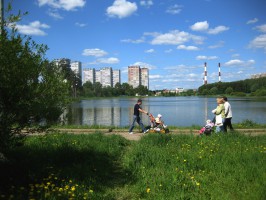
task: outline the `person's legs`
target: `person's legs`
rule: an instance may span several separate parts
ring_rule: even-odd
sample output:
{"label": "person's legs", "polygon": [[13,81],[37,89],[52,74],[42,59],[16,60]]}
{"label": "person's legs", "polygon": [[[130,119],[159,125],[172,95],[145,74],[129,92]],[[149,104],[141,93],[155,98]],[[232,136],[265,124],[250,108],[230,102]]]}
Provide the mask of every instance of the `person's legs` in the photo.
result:
{"label": "person's legs", "polygon": [[137,119],[137,116],[134,115],[133,117],[133,121],[131,126],[129,130],[129,133],[131,133],[134,127],[135,123]]}
{"label": "person's legs", "polygon": [[141,126],[142,132],[145,132],[145,130],[144,126],[140,117],[137,117],[137,123]]}
{"label": "person's legs", "polygon": [[216,126],[215,134],[216,133],[222,132],[221,131],[221,130],[220,126]]}
{"label": "person's legs", "polygon": [[227,132],[228,120],[228,118],[225,118],[224,121],[223,126],[224,132]]}
{"label": "person's legs", "polygon": [[228,125],[230,129],[230,131],[234,131],[233,126],[232,128],[231,119],[233,118],[227,118],[228,120]]}

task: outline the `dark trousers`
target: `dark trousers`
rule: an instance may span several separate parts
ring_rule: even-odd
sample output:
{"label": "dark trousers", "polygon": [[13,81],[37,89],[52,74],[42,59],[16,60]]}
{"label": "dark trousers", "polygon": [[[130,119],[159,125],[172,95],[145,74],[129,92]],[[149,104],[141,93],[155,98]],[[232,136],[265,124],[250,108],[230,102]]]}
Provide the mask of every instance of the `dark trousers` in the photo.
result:
{"label": "dark trousers", "polygon": [[225,120],[223,124],[224,128],[224,132],[227,132],[227,127],[229,127],[230,131],[234,131],[233,126],[232,128],[231,119],[233,118],[225,118]]}

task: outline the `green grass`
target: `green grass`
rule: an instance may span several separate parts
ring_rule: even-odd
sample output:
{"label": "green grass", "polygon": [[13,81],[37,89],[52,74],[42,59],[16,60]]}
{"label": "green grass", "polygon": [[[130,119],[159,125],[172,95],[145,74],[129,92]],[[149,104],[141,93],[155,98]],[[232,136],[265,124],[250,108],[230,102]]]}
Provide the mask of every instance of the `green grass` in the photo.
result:
{"label": "green grass", "polygon": [[0,199],[107,199],[125,199],[153,199],[163,200],[190,199],[212,199],[259,200],[266,199],[266,164],[266,135],[252,137],[236,134],[214,134],[209,137],[197,137],[190,135],[173,135],[147,134],[139,141],[129,141],[118,135],[107,136],[97,133],[88,135],[58,134],[54,133],[49,135],[27,137],[24,145],[12,150],[7,156],[10,161],[0,162]]}

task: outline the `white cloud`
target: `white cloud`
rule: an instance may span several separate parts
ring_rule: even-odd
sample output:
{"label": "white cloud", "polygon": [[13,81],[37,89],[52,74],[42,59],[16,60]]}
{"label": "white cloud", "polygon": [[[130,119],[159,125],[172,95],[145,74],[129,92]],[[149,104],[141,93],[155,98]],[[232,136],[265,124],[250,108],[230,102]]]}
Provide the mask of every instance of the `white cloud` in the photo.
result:
{"label": "white cloud", "polygon": [[254,48],[263,48],[266,52],[266,34],[262,34],[264,35],[260,35],[255,38],[250,42],[249,47]]}
{"label": "white cloud", "polygon": [[156,51],[153,49],[148,49],[150,50],[146,50],[145,53],[154,53]]}
{"label": "white cloud", "polygon": [[89,64],[116,64],[120,62],[120,60],[119,59],[114,57],[109,57],[111,58],[100,58],[95,61]]}
{"label": "white cloud", "polygon": [[121,40],[121,42],[130,43],[138,44],[141,43],[145,42],[145,38],[143,36],[142,38],[134,40],[132,39],[125,39]]}
{"label": "white cloud", "polygon": [[214,60],[219,58],[216,56],[200,56],[202,55],[198,56],[197,55],[196,60]]}
{"label": "white cloud", "polygon": [[156,74],[158,75],[149,75],[149,79],[159,79],[164,78],[162,77],[164,76],[160,75]]}
{"label": "white cloud", "polygon": [[194,24],[189,28],[194,31],[198,31],[205,32],[209,34],[217,34],[230,29],[228,28],[230,27],[222,26],[218,26],[212,29],[209,29],[209,23],[206,21],[202,21],[204,22],[198,22]]}
{"label": "white cloud", "polygon": [[110,17],[114,17],[123,18],[127,17],[131,15],[136,11],[137,11],[137,7],[136,3],[132,3],[128,1],[124,0],[115,0],[112,6],[108,7],[106,11],[108,16]]}
{"label": "white cloud", "polygon": [[198,22],[194,24],[190,27],[192,29],[190,30],[197,31],[204,31],[208,30],[209,26],[209,25],[207,21],[202,21],[204,22]]}
{"label": "white cloud", "polygon": [[55,19],[63,19],[63,17],[58,13],[56,9],[49,9],[47,13],[47,14]]}
{"label": "white cloud", "polygon": [[186,50],[192,51],[199,50],[199,48],[195,46],[191,46],[179,45],[177,48],[177,49]]}
{"label": "white cloud", "polygon": [[84,27],[88,25],[87,24],[76,22],[75,25],[80,27]]}
{"label": "white cloud", "polygon": [[167,33],[161,34],[155,33],[152,35],[153,34],[149,34],[155,37],[154,38],[151,42],[151,44],[157,45],[164,44],[175,45],[182,44],[189,41],[193,40],[195,43],[200,44],[203,42],[204,38],[200,36],[196,36],[183,31],[174,30]]}
{"label": "white cloud", "polygon": [[227,30],[229,30],[229,27],[222,26],[218,26],[213,29],[209,29],[207,33],[212,34],[218,34]]}
{"label": "white cloud", "polygon": [[107,54],[108,53],[103,50],[96,48],[94,49],[84,49],[82,55],[86,56],[90,56],[101,57],[107,55]]}
{"label": "white cloud", "polygon": [[259,20],[257,18],[253,18],[255,19],[248,20],[246,24],[252,24],[257,22]]}
{"label": "white cloud", "polygon": [[140,3],[141,6],[144,6],[149,8],[149,7],[153,5],[153,0],[141,0]]}
{"label": "white cloud", "polygon": [[138,66],[148,68],[150,70],[158,68],[157,67],[150,64],[138,61],[139,62],[135,62],[135,63],[131,65],[134,66]]}
{"label": "white cloud", "polygon": [[21,25],[17,24],[15,25],[19,32],[26,35],[36,35],[41,36],[48,35],[42,30],[40,29],[46,29],[50,28],[50,26],[46,24],[42,24],[38,21],[33,21],[35,22],[32,22],[28,25]]}
{"label": "white cloud", "polygon": [[178,14],[183,10],[181,9],[183,6],[176,4],[175,5],[168,7],[169,8],[165,11],[168,13],[173,14]]}
{"label": "white cloud", "polygon": [[77,7],[83,7],[85,5],[86,1],[84,0],[38,0],[39,7],[40,6],[42,6],[47,5],[53,8],[59,9],[63,9],[68,11],[72,11],[76,10]]}
{"label": "white cloud", "polygon": [[240,67],[238,66],[245,67],[249,67],[255,64],[255,61],[254,60],[242,61],[244,60],[235,59],[233,60],[231,60],[225,63],[224,66],[229,66],[227,67],[233,66],[235,66]]}
{"label": "white cloud", "polygon": [[225,63],[224,66],[239,66],[244,64],[244,61],[242,61],[238,59],[233,59],[235,60],[231,60]]}
{"label": "white cloud", "polygon": [[264,24],[260,26],[257,26],[254,28],[261,32],[266,33],[266,24]]}

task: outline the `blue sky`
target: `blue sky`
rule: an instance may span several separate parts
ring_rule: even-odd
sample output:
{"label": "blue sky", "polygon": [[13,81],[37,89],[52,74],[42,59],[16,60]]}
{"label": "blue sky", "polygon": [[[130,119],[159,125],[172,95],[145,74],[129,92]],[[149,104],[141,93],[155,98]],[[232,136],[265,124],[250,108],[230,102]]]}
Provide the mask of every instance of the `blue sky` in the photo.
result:
{"label": "blue sky", "polygon": [[[127,67],[131,65],[138,65],[149,68],[150,89],[173,89],[180,87],[187,89],[197,88],[203,84],[204,68],[204,62],[207,62],[208,83],[218,82],[218,63],[221,63],[221,82],[228,82],[250,78],[252,74],[262,73],[266,72],[266,0],[260,0],[26,0],[28,1],[14,0],[12,4],[14,14],[18,11],[29,12],[17,25],[18,31],[22,34],[30,35],[34,41],[40,44],[46,44],[49,48],[45,57],[50,60],[61,58],[68,58],[74,61],[81,61],[83,68],[92,68],[99,69],[103,67],[110,67],[121,70],[122,82],[127,82]],[[4,0],[6,5],[8,0]]]}

